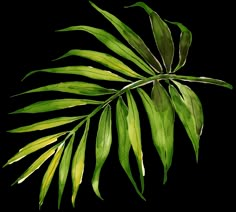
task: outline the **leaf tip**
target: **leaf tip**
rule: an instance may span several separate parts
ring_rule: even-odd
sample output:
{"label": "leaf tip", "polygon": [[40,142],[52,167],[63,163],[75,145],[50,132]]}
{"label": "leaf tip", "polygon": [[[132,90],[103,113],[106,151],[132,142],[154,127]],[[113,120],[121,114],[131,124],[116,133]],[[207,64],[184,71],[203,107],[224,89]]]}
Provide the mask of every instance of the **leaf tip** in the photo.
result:
{"label": "leaf tip", "polygon": [[6,163],[1,167],[4,168],[10,164],[8,162]]}
{"label": "leaf tip", "polygon": [[163,185],[165,185],[167,181],[167,170],[165,170],[164,173],[163,181]]}
{"label": "leaf tip", "polygon": [[98,186],[99,184],[98,180],[92,180],[92,186],[95,193],[101,200],[104,200],[100,193]]}
{"label": "leaf tip", "polygon": [[95,5],[96,4],[91,1],[89,1],[90,5],[96,9],[100,9]]}
{"label": "leaf tip", "polygon": [[140,1],[138,2],[137,2],[131,5],[123,7],[125,8],[140,7],[144,9],[148,14],[149,15],[154,11],[145,3]]}
{"label": "leaf tip", "polygon": [[76,199],[75,195],[72,195],[72,205],[74,209],[75,207],[75,197]]}
{"label": "leaf tip", "polygon": [[199,156],[197,152],[196,157],[196,162],[198,165],[199,160]]}
{"label": "leaf tip", "polygon": [[19,184],[18,179],[12,183],[11,186],[14,186],[15,184]]}
{"label": "leaf tip", "polygon": [[57,29],[59,30],[55,30],[55,32],[62,32],[67,30],[64,29]]}

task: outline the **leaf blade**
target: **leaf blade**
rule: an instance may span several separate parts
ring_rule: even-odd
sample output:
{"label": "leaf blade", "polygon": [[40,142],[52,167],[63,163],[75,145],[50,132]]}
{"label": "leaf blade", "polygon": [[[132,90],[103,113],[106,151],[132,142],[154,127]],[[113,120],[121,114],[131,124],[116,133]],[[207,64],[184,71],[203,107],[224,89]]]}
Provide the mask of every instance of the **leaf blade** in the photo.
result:
{"label": "leaf blade", "polygon": [[111,109],[110,105],[107,105],[104,109],[100,117],[97,134],[96,141],[96,161],[95,168],[93,174],[92,181],[91,181],[93,189],[96,195],[101,199],[103,199],[100,193],[99,188],[99,181],[101,170],[109,154],[112,141],[112,130],[111,113]]}
{"label": "leaf blade", "polygon": [[120,56],[132,62],[138,66],[142,70],[149,74],[153,75],[154,73],[152,69],[139,57],[129,48],[125,45],[119,40],[111,34],[107,32],[104,30],[98,28],[87,26],[82,25],[78,26],[73,26],[63,29],[57,31],[72,31],[79,30],[87,32],[91,34],[96,38],[108,48]]}
{"label": "leaf blade", "polygon": [[[156,118],[157,126],[156,130],[159,129],[159,133],[156,134],[156,137],[154,136],[156,146],[157,148],[158,145],[161,150],[161,158],[163,162],[164,168],[164,178],[163,182],[164,184],[167,180],[167,173],[170,167],[171,167],[173,154],[174,142],[174,125],[175,115],[173,106],[170,98],[167,92],[163,86],[157,81],[155,81],[154,84],[152,91],[152,98],[157,114]],[[160,130],[161,128],[162,132],[160,134]],[[152,118],[151,115],[150,118]]]}
{"label": "leaf blade", "polygon": [[60,209],[61,201],[64,190],[68,175],[70,166],[71,158],[73,148],[74,138],[75,140],[75,135],[74,133],[71,137],[69,142],[65,150],[60,163],[59,170],[58,188],[58,209]]}
{"label": "leaf blade", "polygon": [[84,167],[85,153],[87,137],[90,123],[90,119],[88,119],[86,123],[85,129],[82,137],[75,153],[73,158],[71,171],[72,183],[72,195],[71,199],[73,207],[75,207],[75,202],[77,194],[80,184],[81,184],[84,171]]}
{"label": "leaf blade", "polygon": [[141,184],[141,190],[143,194],[144,188],[144,179],[145,171],[143,163],[143,156],[141,140],[141,135],[140,122],[138,109],[134,99],[130,91],[127,91],[126,95],[128,104],[128,114],[127,118],[128,128],[128,133],[132,148],[134,152],[136,159],[139,171],[140,180]]}
{"label": "leaf blade", "polygon": [[100,13],[109,21],[112,23],[112,24],[118,31],[129,44],[136,50],[151,67],[157,72],[162,72],[162,68],[160,63],[151,52],[142,39],[129,27],[121,21],[116,17],[110,13],[106,11],[101,9],[93,3],[90,0],[90,4]]}
{"label": "leaf blade", "polygon": [[7,162],[3,167],[4,167],[18,161],[22,159],[26,156],[32,153],[49,145],[57,141],[59,137],[60,137],[66,134],[68,132],[61,132],[56,134],[43,137],[36,140],[28,144],[19,150],[19,152],[15,154],[12,158],[10,158]]}
{"label": "leaf blade", "polygon": [[152,100],[148,95],[142,88],[138,88],[138,92],[141,98],[148,116],[149,121],[151,129],[152,137],[153,142],[159,155],[163,165],[164,169],[164,174],[163,183],[166,183],[167,179],[167,175],[168,171],[171,166],[172,162],[174,137],[174,111],[169,97],[166,91],[159,82],[155,82],[152,91]]}
{"label": "leaf blade", "polygon": [[170,85],[169,88],[169,90],[173,104],[178,115],[180,119],[183,124],[186,131],[192,143],[194,149],[196,160],[197,161],[198,161],[198,157],[199,145],[200,135],[197,133],[196,128],[194,117],[191,110],[186,102],[178,92],[176,88],[172,85]]}
{"label": "leaf blade", "polygon": [[47,120],[39,122],[29,125],[24,126],[10,130],[6,131],[12,133],[21,133],[37,131],[41,131],[43,130],[52,128],[60,126],[71,123],[72,122],[76,121],[84,117],[85,116],[79,116],[77,117],[60,117]]}
{"label": "leaf blade", "polygon": [[[106,70],[100,69],[90,66],[67,66],[65,67],[60,67],[47,69],[35,70],[28,73],[22,80],[23,80],[32,75],[39,72],[43,72],[59,74],[71,74],[84,76],[93,79],[100,80],[113,81],[124,82],[128,82],[130,81],[118,75]],[[73,54],[69,53],[71,54],[67,55],[69,52],[57,59],[61,59],[68,56],[73,55]],[[134,74],[130,73],[130,76],[136,77],[140,76],[138,74]]]}
{"label": "leaf blade", "polygon": [[47,159],[53,155],[60,144],[58,144],[52,147],[44,153],[28,167],[26,171],[11,185],[13,185],[17,183],[19,184],[23,182],[26,179],[38,169],[40,168]]}
{"label": "leaf blade", "polygon": [[64,143],[62,143],[57,149],[57,150],[48,167],[48,168],[45,173],[43,177],[43,179],[41,185],[39,197],[39,209],[42,206],[47,193],[51,183],[53,177],[55,173],[56,169],[57,168],[62,154],[64,149]]}
{"label": "leaf blade", "polygon": [[180,91],[186,104],[193,115],[197,132],[199,136],[201,136],[204,123],[204,119],[203,110],[200,100],[196,94],[191,88],[178,82],[174,81],[173,81]]}
{"label": "leaf blade", "polygon": [[89,104],[101,104],[102,102],[103,101],[99,101],[87,99],[74,99],[67,98],[63,99],[58,99],[39,101],[37,102],[22,108],[10,113],[10,114],[27,113],[39,113],[48,112],[65,109],[74,107],[81,106]]}
{"label": "leaf blade", "polygon": [[108,89],[96,84],[92,83],[83,82],[77,81],[73,81],[69,82],[64,82],[53,84],[48,85],[44,86],[29,90],[25,92],[19,94],[13,95],[15,96],[19,96],[19,95],[32,93],[39,92],[45,92],[52,91],[69,93],[81,95],[94,96],[98,96],[102,95],[111,94],[115,93],[117,91],[114,89]]}
{"label": "leaf blade", "polygon": [[189,50],[190,47],[192,42],[192,34],[190,30],[185,26],[181,23],[177,22],[173,22],[165,20],[167,21],[167,22],[178,26],[181,31],[179,43],[179,61],[174,71],[175,72],[185,65]]}
{"label": "leaf blade", "polygon": [[201,77],[189,76],[177,75],[173,75],[169,78],[172,79],[174,79],[184,81],[195,82],[202,83],[211,84],[224,87],[229,89],[233,89],[233,86],[230,84],[222,80],[217,79],[213,78],[200,76]]}
{"label": "leaf blade", "polygon": [[126,118],[127,118],[128,113],[128,109],[123,100],[120,96],[117,101],[116,108],[116,123],[118,138],[118,154],[120,163],[125,172],[132,184],[135,190],[142,199],[145,200],[145,199],[142,194],[139,190],[137,185],[133,177],[130,166],[129,158],[129,154],[131,146],[131,145],[128,134],[128,126]]}
{"label": "leaf blade", "polygon": [[149,16],[153,33],[156,45],[162,58],[162,60],[166,68],[168,74],[171,72],[171,67],[173,62],[174,54],[174,45],[172,37],[171,32],[167,24],[162,20],[160,16],[147,5],[143,2],[138,2],[128,7],[133,7],[138,6],[142,8],[146,11]]}
{"label": "leaf blade", "polygon": [[[127,76],[135,78],[139,78],[139,79],[143,78],[142,76],[135,72],[130,68],[126,65],[120,60],[106,53],[98,52],[99,51],[86,50],[75,49],[68,51],[68,52],[57,59],[57,60],[60,59],[70,56],[79,56],[87,59],[92,60],[101,64],[111,69]],[[110,74],[107,70],[106,74],[108,75],[109,74],[111,79],[115,79],[117,81],[128,81],[123,78],[119,77],[121,78],[116,77],[119,75],[116,75],[110,72]],[[110,80],[107,75],[105,78],[103,74],[103,78]]]}

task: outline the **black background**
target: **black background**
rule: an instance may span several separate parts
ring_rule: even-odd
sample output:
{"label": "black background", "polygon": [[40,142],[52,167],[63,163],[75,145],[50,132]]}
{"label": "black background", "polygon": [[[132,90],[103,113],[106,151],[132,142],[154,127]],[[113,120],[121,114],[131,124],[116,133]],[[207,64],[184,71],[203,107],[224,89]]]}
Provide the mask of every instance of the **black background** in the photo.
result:
{"label": "black background", "polygon": [[[82,184],[78,193],[75,210],[85,211],[90,209],[101,210],[127,209],[151,211],[157,210],[161,211],[172,208],[186,211],[222,208],[226,211],[234,211],[235,174],[233,174],[235,163],[235,152],[233,147],[235,142],[235,90],[230,90],[212,85],[189,84],[197,94],[202,102],[205,120],[205,124],[200,143],[199,164],[195,162],[192,146],[180,122],[176,119],[175,136],[175,147],[172,167],[169,172],[169,177],[166,185],[162,185],[162,166],[150,138],[149,125],[141,108],[142,131],[144,158],[144,162],[146,169],[145,186],[146,203],[138,197],[118,163],[116,137],[114,129],[114,139],[112,148],[101,174],[100,188],[104,201],[99,200],[92,190],[90,182],[94,165],[94,142],[98,118],[94,118],[90,131],[89,143],[86,152],[86,167]],[[76,59],[70,59],[60,62],[52,62],[52,60],[73,48],[89,49],[110,52],[92,36],[83,32],[76,32],[60,33],[55,30],[74,25],[90,25],[105,29],[122,39],[110,23],[92,8],[86,0],[82,1],[66,1],[50,5],[40,2],[2,5],[1,30],[1,51],[4,55],[1,59],[1,88],[0,153],[0,166],[4,165],[9,158],[30,139],[31,134],[23,135],[10,135],[4,131],[31,121],[24,116],[11,116],[6,114],[22,106],[27,102],[35,102],[37,97],[33,96],[12,99],[10,96],[33,86],[45,84],[51,80],[58,80],[51,75],[42,74],[33,76],[21,84],[20,79],[31,70],[62,65],[76,64],[83,62],[89,66],[89,61]],[[233,38],[233,15],[231,11],[232,6],[225,2],[210,4],[177,1],[172,2],[150,0],[146,3],[153,8],[163,18],[184,23],[193,32],[193,41],[186,66],[179,72],[184,75],[207,76],[224,80],[235,86],[235,42]],[[33,211],[38,211],[38,197],[41,180],[46,167],[45,165],[22,184],[11,187],[11,183],[33,162],[34,156],[27,158],[13,165],[0,170],[0,211],[24,210]],[[150,29],[148,17],[140,8],[124,9],[123,6],[131,4],[136,1],[123,1],[93,0],[100,7],[113,13],[128,25],[142,37],[153,52],[157,53]],[[46,211],[57,211],[57,183],[56,174],[41,210]],[[61,206],[63,212],[73,210],[70,202],[71,190],[69,180]],[[177,35],[177,30],[173,33]]]}

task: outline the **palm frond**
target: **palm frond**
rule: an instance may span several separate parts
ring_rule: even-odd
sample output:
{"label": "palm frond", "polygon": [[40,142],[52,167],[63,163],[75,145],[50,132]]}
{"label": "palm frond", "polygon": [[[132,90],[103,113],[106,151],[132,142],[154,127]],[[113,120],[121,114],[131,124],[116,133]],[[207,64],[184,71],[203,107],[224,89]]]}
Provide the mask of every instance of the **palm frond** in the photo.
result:
{"label": "palm frond", "polygon": [[[91,34],[110,50],[125,61],[110,54],[92,50],[72,49],[57,59],[62,59],[69,56],[74,56],[86,59],[103,66],[104,69],[85,65],[57,67],[30,71],[22,80],[39,73],[73,75],[80,80],[68,81],[46,85],[25,91],[13,96],[30,95],[36,93],[49,94],[53,96],[54,92],[61,92],[68,97],[64,98],[54,98],[35,102],[14,111],[9,114],[24,114],[30,116],[34,114],[48,113],[52,114],[59,110],[63,114],[63,109],[74,110],[79,115],[70,116],[65,115],[36,122],[32,124],[8,130],[9,133],[28,133],[42,131],[50,133],[35,140],[21,148],[15,155],[8,160],[4,166],[12,164],[39,150],[43,152],[14,183],[21,183],[38,169],[51,157],[52,158],[42,180],[39,198],[39,206],[41,207],[58,167],[58,209],[60,207],[69,172],[71,171],[72,189],[71,202],[75,206],[77,194],[81,183],[85,169],[86,144],[89,136],[90,125],[97,126],[90,120],[101,111],[96,138],[95,166],[91,182],[95,194],[102,199],[99,188],[100,176],[103,166],[109,155],[112,143],[115,139],[112,129],[114,120],[117,131],[118,149],[118,158],[121,166],[139,196],[144,200],[144,178],[145,172],[142,142],[142,124],[140,120],[140,105],[134,92],[137,92],[143,104],[149,123],[153,142],[164,168],[163,184],[167,182],[167,175],[172,163],[174,143],[174,127],[175,115],[178,115],[184,127],[193,146],[198,161],[200,137],[202,132],[204,119],[203,110],[200,100],[195,92],[183,82],[194,82],[211,84],[231,89],[232,85],[222,80],[207,77],[187,76],[173,74],[178,70],[184,67],[192,40],[192,32],[181,23],[167,21],[163,19],[151,8],[143,2],[139,2],[128,7],[137,6],[143,8],[150,17],[151,27],[156,45],[162,59],[162,65],[139,36],[128,26],[114,15],[102,9],[90,1],[93,8],[101,14],[114,26],[124,39],[124,43],[105,30],[85,25],[72,26],[58,31],[62,32],[79,30]],[[170,26],[177,26],[181,31],[179,43],[179,60],[177,65],[173,64],[174,52],[174,45]],[[132,150],[137,163],[140,185],[133,175],[129,158]],[[103,81],[120,83],[121,87],[107,88],[102,85]],[[92,110],[84,115],[80,114],[81,110],[76,110],[81,105]],[[150,94],[144,87],[148,84],[152,84],[152,90]],[[112,108],[116,99],[115,117],[112,116]],[[62,128],[69,125],[73,128],[60,131],[58,127]],[[61,132],[50,134],[52,128]],[[81,133],[81,136],[79,143],[76,136]],[[140,56],[140,57],[131,49],[132,47]],[[132,62],[132,67],[126,62]],[[86,95],[90,98],[80,98]],[[80,132],[84,125],[84,131]],[[72,99],[70,94],[75,95]]]}

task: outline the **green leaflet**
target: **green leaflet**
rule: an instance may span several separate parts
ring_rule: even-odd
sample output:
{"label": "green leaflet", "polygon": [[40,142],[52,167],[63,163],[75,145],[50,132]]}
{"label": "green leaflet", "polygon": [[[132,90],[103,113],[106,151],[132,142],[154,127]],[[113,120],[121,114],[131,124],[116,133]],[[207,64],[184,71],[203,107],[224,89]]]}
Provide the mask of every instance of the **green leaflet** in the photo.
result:
{"label": "green leaflet", "polygon": [[[200,126],[203,122],[203,116],[200,102],[196,95],[192,92],[194,91],[186,91],[187,87],[181,87],[181,92],[183,96],[183,97],[180,95],[176,88],[172,85],[170,85],[169,88],[169,93],[170,91],[172,101],[174,105],[176,111],[180,119],[183,124],[188,135],[192,143],[195,152],[196,160],[197,162],[198,160],[198,156],[199,144],[201,129],[198,133],[196,127],[198,124],[199,128]],[[200,123],[200,122],[196,125],[196,122],[201,121],[202,123]],[[197,118],[197,116],[198,116],[202,117],[202,118]]]}
{"label": "green leaflet", "polygon": [[154,70],[159,73],[160,72],[162,72],[162,68],[160,63],[159,62],[151,52],[144,42],[133,30],[118,19],[118,18],[106,11],[101,9],[95,5],[95,4],[90,1],[90,4],[108,20],[112,23],[112,24],[119,32],[130,45],[135,49]]}
{"label": "green leaflet", "polygon": [[39,113],[50,112],[52,111],[65,109],[74,107],[79,106],[90,104],[91,104],[95,105],[103,103],[100,101],[99,101],[88,99],[52,99],[54,100],[49,100],[41,101],[34,103],[25,107],[10,113],[10,114],[23,113]]}
{"label": "green leaflet", "polygon": [[119,160],[121,164],[122,167],[126,173],[135,189],[139,196],[144,200],[146,200],[145,199],[142,194],[139,190],[135,181],[132,175],[131,168],[130,170],[129,155],[131,144],[129,139],[128,130],[127,117],[128,113],[128,109],[123,100],[122,97],[119,97],[119,98],[116,105],[116,124],[118,136],[118,152]]}
{"label": "green leaflet", "polygon": [[45,174],[44,175],[41,185],[39,199],[39,207],[40,209],[42,205],[49,188],[53,177],[60,160],[62,154],[64,149],[64,143],[62,143],[57,149],[57,150],[51,162],[48,167],[48,168]]}
{"label": "green leaflet", "polygon": [[87,137],[89,129],[90,121],[90,119],[88,119],[86,123],[85,129],[82,137],[75,153],[73,158],[72,165],[71,173],[72,181],[72,204],[74,208],[75,206],[75,201],[79,187],[82,182],[82,179],[84,171],[84,167],[85,153]]}
{"label": "green leaflet", "polygon": [[57,141],[59,137],[60,137],[66,134],[68,132],[61,132],[56,134],[47,136],[36,140],[28,144],[19,150],[20,151],[16,154],[11,158],[10,158],[4,166],[4,167],[8,165],[18,161],[25,157],[26,156],[32,153],[49,145]]}
{"label": "green leaflet", "polygon": [[171,32],[167,24],[161,19],[159,15],[143,2],[138,2],[128,7],[131,7],[138,6],[143,8],[148,14],[150,18],[153,33],[157,47],[162,58],[164,64],[166,68],[167,73],[171,73],[171,68],[174,56],[174,45],[172,37]]}
{"label": "green leaflet", "polygon": [[224,87],[229,89],[233,89],[233,86],[230,84],[222,80],[206,77],[202,77],[188,76],[186,76],[182,75],[168,74],[170,75],[165,75],[161,76],[164,78],[163,76],[168,76],[164,79],[174,79],[184,81],[195,82],[202,83],[211,84]]}
{"label": "green leaflet", "polygon": [[143,163],[143,157],[141,139],[141,131],[140,126],[139,113],[134,99],[130,91],[127,91],[126,93],[128,105],[128,114],[127,118],[128,128],[128,133],[129,137],[137,162],[140,176],[141,188],[142,194],[144,190],[144,179],[145,171]]}
{"label": "green leaflet", "polygon": [[96,38],[111,50],[120,56],[132,62],[138,66],[139,68],[149,74],[153,75],[154,73],[152,69],[139,57],[129,48],[126,46],[124,44],[111,34],[101,29],[88,26],[85,26],[81,25],[79,26],[73,26],[57,31],[68,31],[81,30],[89,33],[96,37]]}
{"label": "green leaflet", "polygon": [[59,178],[58,183],[59,187],[58,192],[58,209],[60,209],[62,195],[63,195],[64,188],[66,183],[69,170],[70,166],[71,157],[72,153],[74,140],[75,139],[75,135],[74,133],[71,137],[69,142],[64,152],[60,163],[59,170]]}
{"label": "green leaflet", "polygon": [[164,174],[163,183],[166,183],[167,179],[167,175],[168,171],[171,166],[173,153],[174,129],[174,112],[172,104],[168,95],[166,91],[159,82],[155,82],[152,92],[152,100],[145,91],[139,88],[138,89],[139,94],[141,97],[149,119],[152,134],[152,138],[157,151],[160,157],[163,164],[164,170]]}
{"label": "green leaflet", "polygon": [[19,184],[21,183],[27,178],[34,172],[41,167],[41,166],[48,158],[54,154],[58,147],[59,145],[60,147],[60,143],[52,147],[38,158],[19,178],[11,185],[13,185],[17,183]]}
{"label": "green leaflet", "polygon": [[[167,179],[167,173],[169,169],[171,166],[173,153],[174,143],[174,123],[175,115],[173,106],[170,98],[167,92],[163,86],[157,81],[154,81],[154,85],[152,91],[152,98],[156,112],[156,114],[155,118],[153,114],[150,114],[150,109],[147,104],[146,109],[146,110],[149,109],[149,115],[149,119],[153,119],[151,123],[155,121],[154,130],[151,126],[152,130],[153,138],[155,146],[156,146],[157,150],[159,149],[162,162],[163,162],[164,168],[164,178],[163,182],[165,183]],[[150,97],[146,96],[146,100]]]}
{"label": "green leaflet", "polygon": [[25,113],[36,113],[49,112],[57,110],[65,109],[74,107],[79,106],[81,106],[89,104],[99,104],[103,103],[100,101],[85,99],[72,99],[66,98],[68,99],[58,99],[41,101],[37,102],[23,108],[22,108],[10,113],[10,114]]}
{"label": "green leaflet", "polygon": [[[128,76],[131,77],[135,78],[139,78],[139,79],[143,78],[142,76],[135,72],[126,65],[120,60],[106,53],[99,52],[90,50],[86,50],[75,49],[71,50],[62,56],[57,59],[61,59],[70,56],[79,56],[88,59],[92,60],[101,64],[111,69]],[[110,72],[108,72],[102,74],[102,78],[104,78],[108,80],[121,81],[125,82],[129,81],[123,78]],[[102,69],[100,72],[104,72]],[[105,74],[109,74],[110,75],[105,75]]]}
{"label": "green leaflet", "polygon": [[95,168],[92,179],[92,185],[93,189],[97,196],[101,199],[103,199],[100,193],[99,188],[99,183],[100,173],[103,166],[109,154],[112,141],[112,128],[111,113],[111,109],[110,105],[107,105],[104,109],[101,115],[99,122],[96,140],[96,163]]}
{"label": "green leaflet", "polygon": [[173,81],[180,91],[186,104],[194,117],[196,130],[199,136],[202,134],[204,119],[203,111],[201,103],[197,95],[193,92],[191,88],[178,82],[174,81]]}
{"label": "green leaflet", "polygon": [[[54,73],[59,74],[71,74],[84,76],[89,78],[99,80],[116,81],[125,82],[129,82],[129,80],[127,80],[120,76],[109,71],[96,68],[95,68],[91,66],[68,66],[64,67],[61,67],[45,69],[37,70],[32,71],[27,74],[22,80],[22,81],[33,74],[40,72]],[[136,78],[138,75],[137,73]]]}
{"label": "green leaflet", "polygon": [[178,26],[181,31],[179,45],[179,61],[174,71],[175,72],[185,65],[189,49],[191,45],[192,41],[192,34],[190,30],[185,26],[181,23],[177,22],[173,22],[167,21],[167,22]]}
{"label": "green leaflet", "polygon": [[96,84],[79,81],[74,81],[70,82],[63,82],[55,84],[53,84],[37,88],[30,90],[13,96],[18,96],[24,94],[32,93],[36,92],[40,92],[53,91],[70,93],[74,94],[92,96],[96,96],[110,94],[114,93],[117,91],[114,89],[108,89],[103,87]]}
{"label": "green leaflet", "polygon": [[39,131],[56,127],[70,123],[74,121],[76,121],[84,117],[85,116],[79,116],[75,117],[63,117],[55,118],[39,122],[38,122],[34,124],[25,126],[10,130],[7,132],[14,133],[22,133],[35,131],[39,130]]}

